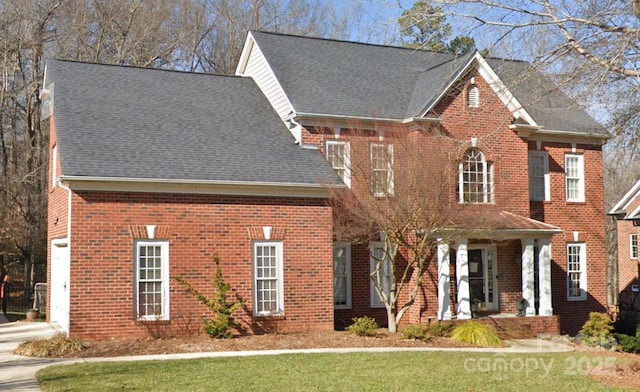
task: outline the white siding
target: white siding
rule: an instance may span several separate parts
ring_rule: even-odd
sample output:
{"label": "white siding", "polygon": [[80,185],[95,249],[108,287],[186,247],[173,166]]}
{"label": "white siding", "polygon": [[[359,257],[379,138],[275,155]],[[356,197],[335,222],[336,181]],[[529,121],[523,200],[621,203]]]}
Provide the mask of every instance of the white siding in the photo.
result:
{"label": "white siding", "polygon": [[280,117],[284,119],[290,115],[294,108],[289,100],[270,67],[267,61],[254,41],[243,75],[252,77],[269,101]]}

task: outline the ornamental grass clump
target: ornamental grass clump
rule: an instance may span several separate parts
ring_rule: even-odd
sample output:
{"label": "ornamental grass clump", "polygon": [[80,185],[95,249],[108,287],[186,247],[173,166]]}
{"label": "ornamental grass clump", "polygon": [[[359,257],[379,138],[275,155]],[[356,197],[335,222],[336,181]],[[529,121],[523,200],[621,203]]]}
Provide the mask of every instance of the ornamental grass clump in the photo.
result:
{"label": "ornamental grass clump", "polygon": [[75,352],[81,351],[84,347],[81,341],[75,338],[72,338],[63,333],[59,333],[48,339],[39,339],[21,343],[14,351],[14,354],[19,355],[32,357],[49,358],[62,357]]}
{"label": "ornamental grass clump", "polygon": [[457,326],[452,330],[451,338],[456,341],[476,346],[485,347],[493,347],[498,346],[502,343],[493,329],[485,324],[475,321],[468,321]]}

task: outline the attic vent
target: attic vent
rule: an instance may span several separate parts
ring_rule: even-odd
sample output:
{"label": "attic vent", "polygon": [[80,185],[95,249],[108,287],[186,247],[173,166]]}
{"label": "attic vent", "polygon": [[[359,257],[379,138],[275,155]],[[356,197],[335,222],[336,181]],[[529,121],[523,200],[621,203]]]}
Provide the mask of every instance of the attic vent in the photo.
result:
{"label": "attic vent", "polygon": [[467,99],[468,107],[471,108],[478,108],[479,106],[479,91],[476,85],[475,84],[471,84],[468,88],[467,93]]}

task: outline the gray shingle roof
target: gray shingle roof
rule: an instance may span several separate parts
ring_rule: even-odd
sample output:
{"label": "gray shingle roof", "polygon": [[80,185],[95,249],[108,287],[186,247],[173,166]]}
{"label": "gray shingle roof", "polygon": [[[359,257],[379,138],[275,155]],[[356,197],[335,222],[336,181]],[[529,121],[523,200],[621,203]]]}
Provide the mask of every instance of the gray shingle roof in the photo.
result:
{"label": "gray shingle roof", "polygon": [[[419,116],[439,95],[468,62],[470,55],[459,57],[449,54],[395,47],[259,32],[251,32],[255,40],[297,112],[340,116],[403,119]],[[525,62],[500,60],[490,62],[494,70],[521,103],[538,124],[548,129],[606,135],[606,131],[584,111],[576,106],[574,101],[560,91],[549,87],[550,79],[537,72],[529,73],[531,77],[520,80],[512,76],[521,75],[529,65]],[[544,96],[537,95],[541,91],[545,92]]]}
{"label": "gray shingle roof", "polygon": [[295,146],[293,137],[252,80],[246,78],[61,61],[47,61],[47,80],[54,83],[54,114],[62,175],[75,176],[200,181],[279,183],[307,185],[314,184],[339,184],[340,180],[318,151]]}

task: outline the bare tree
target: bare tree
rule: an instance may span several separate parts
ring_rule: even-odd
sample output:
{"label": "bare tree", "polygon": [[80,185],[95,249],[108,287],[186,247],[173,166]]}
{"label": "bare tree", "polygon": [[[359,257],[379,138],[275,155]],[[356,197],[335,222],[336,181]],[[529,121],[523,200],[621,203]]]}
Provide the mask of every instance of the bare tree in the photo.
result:
{"label": "bare tree", "polygon": [[473,204],[467,210],[457,207],[455,181],[457,164],[450,152],[455,151],[458,142],[442,134],[438,128],[426,130],[414,130],[407,134],[407,129],[398,129],[379,131],[366,131],[347,133],[351,151],[347,169],[350,174],[351,187],[347,190],[334,190],[330,202],[334,210],[334,229],[336,240],[365,245],[375,242],[383,245],[370,248],[371,258],[376,262],[371,274],[373,286],[380,300],[386,307],[389,331],[395,332],[404,315],[415,302],[423,288],[423,280],[436,255],[438,242],[452,242],[468,234],[470,230],[459,227],[461,216],[473,228]]}

